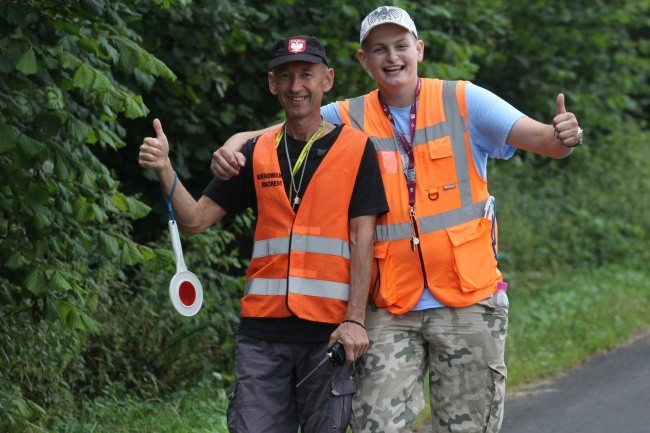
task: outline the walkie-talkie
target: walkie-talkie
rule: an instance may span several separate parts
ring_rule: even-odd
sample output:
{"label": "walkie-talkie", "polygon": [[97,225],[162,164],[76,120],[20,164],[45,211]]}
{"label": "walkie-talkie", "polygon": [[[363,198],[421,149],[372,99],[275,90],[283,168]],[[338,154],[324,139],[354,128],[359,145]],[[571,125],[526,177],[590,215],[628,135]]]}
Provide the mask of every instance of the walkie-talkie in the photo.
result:
{"label": "walkie-talkie", "polygon": [[346,358],[345,354],[345,350],[343,346],[340,342],[337,342],[327,351],[326,355],[311,372],[306,375],[296,386],[296,389],[320,368],[330,359],[334,366],[339,366],[344,364]]}

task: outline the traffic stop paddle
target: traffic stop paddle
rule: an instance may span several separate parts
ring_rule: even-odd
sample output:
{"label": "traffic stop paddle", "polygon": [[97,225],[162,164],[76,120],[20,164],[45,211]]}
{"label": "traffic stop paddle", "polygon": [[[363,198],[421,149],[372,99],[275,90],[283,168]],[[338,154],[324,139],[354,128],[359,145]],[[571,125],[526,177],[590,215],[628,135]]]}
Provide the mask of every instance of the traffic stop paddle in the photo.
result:
{"label": "traffic stop paddle", "polygon": [[184,259],[177,225],[175,219],[168,222],[176,264],[176,273],[170,281],[169,290],[170,297],[174,307],[181,315],[188,316],[193,316],[200,310],[203,299],[203,293],[202,286],[197,276],[193,273],[187,270]]}
{"label": "traffic stop paddle", "polygon": [[183,255],[182,247],[177,224],[174,218],[171,204],[171,200],[177,183],[177,175],[174,171],[174,181],[169,198],[163,193],[166,201],[170,218],[168,223],[176,265],[176,272],[170,281],[169,290],[170,298],[175,309],[183,316],[193,316],[200,310],[203,300],[203,293],[202,286],[197,276],[187,270]]}

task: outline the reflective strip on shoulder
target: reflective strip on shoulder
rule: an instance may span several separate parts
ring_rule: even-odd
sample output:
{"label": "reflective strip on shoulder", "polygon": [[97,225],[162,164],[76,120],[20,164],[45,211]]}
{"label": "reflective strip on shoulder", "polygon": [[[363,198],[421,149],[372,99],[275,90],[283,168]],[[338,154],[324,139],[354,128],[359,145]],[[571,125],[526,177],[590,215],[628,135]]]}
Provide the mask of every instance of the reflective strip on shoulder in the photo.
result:
{"label": "reflective strip on shoulder", "polygon": [[[293,277],[289,277],[291,293],[309,296],[315,296],[347,301],[349,296],[349,284],[326,281]],[[255,278],[246,282],[245,291],[245,295],[264,295],[285,296],[287,293],[287,279],[275,279]]]}
{"label": "reflective strip on shoulder", "polygon": [[472,203],[472,195],[470,183],[469,166],[469,159],[464,134],[466,127],[466,119],[461,115],[456,93],[457,81],[443,81],[443,102],[445,113],[445,119],[446,129],[451,139],[455,162],[461,202],[461,206],[464,207]]}
{"label": "reflective strip on shoulder", "polygon": [[358,130],[363,131],[365,126],[364,121],[364,110],[365,96],[360,96],[355,98],[349,99],[349,108],[350,126]]}

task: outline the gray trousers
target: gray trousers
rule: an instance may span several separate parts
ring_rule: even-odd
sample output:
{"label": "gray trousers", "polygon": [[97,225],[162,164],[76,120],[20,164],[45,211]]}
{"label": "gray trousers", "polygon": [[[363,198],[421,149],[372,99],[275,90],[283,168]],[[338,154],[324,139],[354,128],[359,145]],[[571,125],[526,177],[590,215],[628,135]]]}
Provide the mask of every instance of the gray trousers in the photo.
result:
{"label": "gray trousers", "polygon": [[336,366],[328,361],[297,389],[296,385],[326,356],[327,343],[283,343],[267,341],[244,336],[236,336],[236,382],[229,394],[230,401],[227,415],[229,432],[234,433],[295,433],[300,428],[301,433],[342,433],[346,431],[350,417],[352,396],[356,389],[356,383],[352,377],[352,367],[348,365]]}

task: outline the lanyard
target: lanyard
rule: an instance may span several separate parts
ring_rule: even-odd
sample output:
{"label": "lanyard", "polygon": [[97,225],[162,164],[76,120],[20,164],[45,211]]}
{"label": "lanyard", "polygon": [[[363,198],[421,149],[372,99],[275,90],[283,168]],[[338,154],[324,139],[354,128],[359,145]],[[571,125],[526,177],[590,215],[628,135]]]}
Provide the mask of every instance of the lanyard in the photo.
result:
{"label": "lanyard", "polygon": [[[300,198],[298,194],[300,190],[306,166],[305,160],[313,144],[323,133],[325,126],[325,121],[323,120],[319,127],[309,139],[303,148],[294,166],[291,168],[291,161],[288,148],[285,131],[286,127],[286,123],[276,138],[276,149],[278,146],[284,134],[284,144],[288,163],[291,169],[291,173],[290,175],[291,183],[289,193],[289,198],[291,201],[292,188],[296,195],[293,204],[293,208],[300,203]],[[294,177],[301,167],[303,165],[303,170],[298,185],[296,186]]]}
{"label": "lanyard", "polygon": [[412,145],[415,136],[416,118],[416,104],[421,88],[421,81],[419,78],[418,81],[414,99],[411,105],[410,114],[410,143],[401,132],[397,130],[394,118],[390,111],[390,109],[386,103],[380,99],[379,101],[384,113],[393,126],[397,136],[408,157],[408,165],[406,173],[407,188],[409,193],[409,204],[411,208],[415,205],[415,172],[414,159],[412,149]]}

